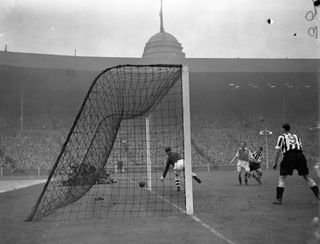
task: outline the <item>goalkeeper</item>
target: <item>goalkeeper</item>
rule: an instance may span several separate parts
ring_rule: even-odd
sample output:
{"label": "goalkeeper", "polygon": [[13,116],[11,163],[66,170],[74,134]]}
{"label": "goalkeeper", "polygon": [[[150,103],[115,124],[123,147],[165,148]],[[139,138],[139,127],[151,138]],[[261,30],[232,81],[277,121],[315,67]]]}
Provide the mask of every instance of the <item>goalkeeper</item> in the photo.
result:
{"label": "goalkeeper", "polygon": [[[177,189],[177,191],[181,191],[180,182],[180,175],[182,171],[184,174],[184,161],[180,154],[176,152],[172,152],[170,147],[168,147],[165,149],[165,153],[168,155],[166,165],[162,176],[160,180],[163,182],[169,169],[170,165],[172,165],[174,169],[175,175],[175,182]],[[197,176],[196,174],[192,172],[192,178],[198,182],[200,185],[201,181]]]}

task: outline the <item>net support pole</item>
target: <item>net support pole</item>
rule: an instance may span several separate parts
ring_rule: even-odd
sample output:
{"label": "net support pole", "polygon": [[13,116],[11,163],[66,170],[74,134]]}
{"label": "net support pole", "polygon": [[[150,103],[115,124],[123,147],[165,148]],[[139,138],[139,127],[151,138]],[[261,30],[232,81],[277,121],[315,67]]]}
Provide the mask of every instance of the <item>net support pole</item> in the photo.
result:
{"label": "net support pole", "polygon": [[20,101],[20,132],[23,133],[24,127],[24,88],[22,82],[21,82]]}
{"label": "net support pole", "polygon": [[151,161],[150,144],[150,120],[151,116],[150,114],[146,116],[146,151],[147,159],[146,157],[147,163],[147,186],[148,190],[152,190],[152,176],[151,171],[152,173]]}
{"label": "net support pole", "polygon": [[183,66],[182,73],[182,82],[183,104],[183,111],[184,139],[184,143],[185,177],[185,186],[186,208],[186,213],[191,216],[194,212],[193,207],[193,200],[192,177],[192,172],[191,149],[191,131],[190,120],[191,122],[190,113],[190,107],[189,84],[189,70],[187,66]]}
{"label": "net support pole", "polygon": [[266,135],[265,136],[266,150],[266,167],[268,171],[269,169],[269,160],[268,145],[268,135],[266,129],[265,132]]}

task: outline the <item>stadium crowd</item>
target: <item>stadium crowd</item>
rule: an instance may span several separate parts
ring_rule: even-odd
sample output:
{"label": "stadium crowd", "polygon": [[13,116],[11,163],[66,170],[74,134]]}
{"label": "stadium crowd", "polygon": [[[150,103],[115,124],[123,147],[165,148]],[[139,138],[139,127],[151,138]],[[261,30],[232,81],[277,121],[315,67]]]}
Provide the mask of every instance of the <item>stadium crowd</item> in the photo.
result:
{"label": "stadium crowd", "polygon": [[[271,116],[265,119],[257,114],[252,114],[241,117],[229,114],[215,116],[210,118],[207,116],[198,116],[192,118],[192,137],[193,143],[202,150],[202,154],[193,150],[193,158],[195,162],[207,163],[205,159],[205,155],[209,156],[211,164],[219,166],[227,166],[233,157],[241,142],[245,141],[249,149],[254,151],[259,146],[265,148],[267,143],[269,151],[268,156],[269,162],[272,162],[274,149],[277,138],[281,133],[279,126],[283,120],[281,116]],[[302,117],[298,116],[290,118],[295,132],[301,135],[305,153],[309,163],[313,165],[319,157],[318,150],[319,145],[317,123],[316,115],[307,117]],[[266,142],[266,137],[258,132],[266,130],[273,132],[268,137]],[[262,163],[265,164],[266,160]]]}
{"label": "stadium crowd", "polygon": [[[191,120],[192,140],[192,156],[194,165],[210,165],[210,167],[229,166],[230,159],[233,157],[241,141],[245,141],[249,149],[254,150],[257,146],[261,146],[265,148],[266,144],[265,136],[260,135],[259,131],[267,129],[274,133],[268,137],[269,159],[269,163],[272,159],[273,155],[273,151],[277,136],[280,134],[279,125],[282,121],[281,116],[272,116],[263,119],[257,114],[252,114],[241,117],[228,113],[213,116],[201,114],[193,115]],[[40,167],[42,169],[50,169],[54,163],[61,149],[72,122],[72,118],[66,118],[56,119],[55,124],[47,117],[34,117],[30,119],[26,119],[23,132],[21,132],[19,127],[14,127],[3,118],[0,121],[0,155],[1,165],[6,169],[35,169]],[[317,119],[315,116],[303,117],[297,116],[291,119],[294,131],[301,136],[304,149],[306,155],[309,163],[313,165],[319,156],[317,149],[319,145],[318,135],[318,131],[316,127]],[[137,158],[133,151],[137,146],[131,145],[134,141],[128,140],[125,151],[129,158]],[[161,153],[158,157],[162,158],[163,154],[163,148],[169,145],[162,145],[157,154]],[[119,144],[118,149],[121,150],[122,145],[117,142],[115,146]],[[119,155],[111,155],[116,159]],[[119,142],[123,139],[119,138]]]}
{"label": "stadium crowd", "polygon": [[60,150],[68,129],[66,126],[55,127],[50,124],[48,118],[36,117],[37,118],[26,119],[24,124],[23,131],[13,123],[2,118],[1,120],[0,135],[0,162],[3,168],[13,171],[17,169],[35,169],[39,168],[44,169],[49,169],[53,164]]}

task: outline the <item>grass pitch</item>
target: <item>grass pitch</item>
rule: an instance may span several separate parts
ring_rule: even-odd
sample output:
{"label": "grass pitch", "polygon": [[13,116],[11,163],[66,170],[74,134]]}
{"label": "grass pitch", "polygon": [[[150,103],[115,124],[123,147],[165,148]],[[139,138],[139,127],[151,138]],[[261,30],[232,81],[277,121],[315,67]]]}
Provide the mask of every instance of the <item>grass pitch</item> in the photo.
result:
{"label": "grass pitch", "polygon": [[42,184],[0,194],[0,229],[1,243],[115,243],[244,243],[275,243],[308,243],[313,237],[311,219],[318,214],[318,205],[314,203],[314,196],[302,178],[295,175],[287,178],[286,189],[284,195],[284,203],[281,207],[273,204],[279,171],[264,172],[263,185],[258,185],[252,178],[247,185],[238,186],[237,173],[233,171],[216,171],[214,172],[197,172],[202,181],[202,185],[194,182],[194,210],[198,221],[184,214],[168,216],[138,216],[108,219],[86,219],[74,221],[28,222],[23,221],[29,214],[42,189]]}

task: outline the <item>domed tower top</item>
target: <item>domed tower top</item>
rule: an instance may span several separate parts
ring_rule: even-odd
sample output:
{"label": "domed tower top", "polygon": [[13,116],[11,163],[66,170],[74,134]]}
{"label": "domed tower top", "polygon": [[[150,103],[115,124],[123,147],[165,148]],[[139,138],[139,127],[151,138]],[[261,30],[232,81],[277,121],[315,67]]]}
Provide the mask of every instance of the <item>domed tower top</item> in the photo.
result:
{"label": "domed tower top", "polygon": [[152,36],[148,41],[145,46],[144,51],[142,57],[145,58],[185,58],[185,53],[181,51],[183,49],[181,45],[173,35],[164,31],[163,23],[162,4],[162,0],[161,0],[160,17],[160,32]]}

